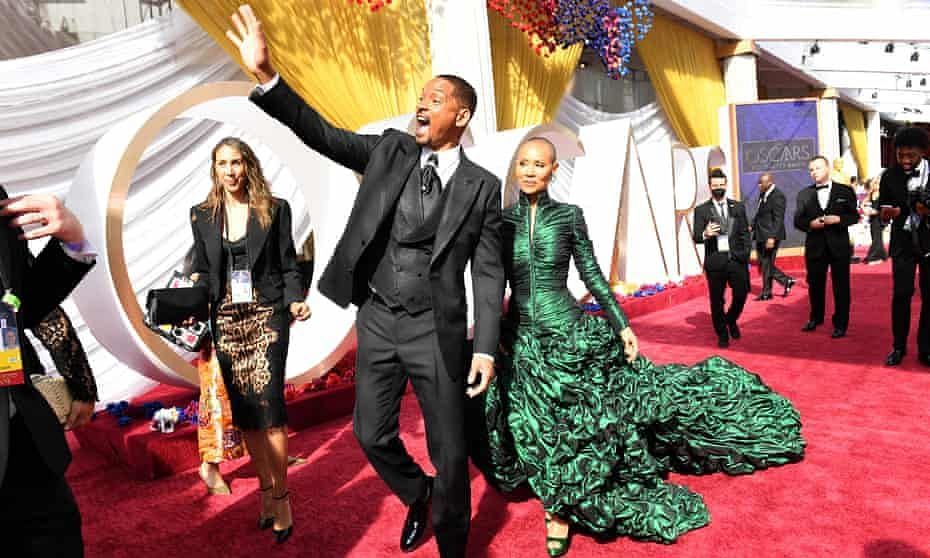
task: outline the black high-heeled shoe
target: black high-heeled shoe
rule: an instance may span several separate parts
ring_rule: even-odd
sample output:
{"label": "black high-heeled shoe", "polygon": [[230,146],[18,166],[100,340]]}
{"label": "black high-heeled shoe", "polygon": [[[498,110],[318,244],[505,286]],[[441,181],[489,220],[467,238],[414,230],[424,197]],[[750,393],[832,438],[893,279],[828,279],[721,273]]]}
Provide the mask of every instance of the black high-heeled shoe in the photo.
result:
{"label": "black high-heeled shoe", "polygon": [[[292,518],[291,525],[282,530],[272,529],[277,544],[281,544],[287,541],[293,533],[294,526]],[[289,498],[289,491],[286,491],[282,496],[273,496],[274,501],[281,501]]]}
{"label": "black high-heeled shoe", "polygon": [[[259,530],[266,530],[272,528],[275,519],[274,515],[270,516],[265,516],[260,513],[257,524]],[[263,509],[264,507],[264,495],[272,490],[273,486],[274,485],[266,487],[260,487],[260,498]]]}

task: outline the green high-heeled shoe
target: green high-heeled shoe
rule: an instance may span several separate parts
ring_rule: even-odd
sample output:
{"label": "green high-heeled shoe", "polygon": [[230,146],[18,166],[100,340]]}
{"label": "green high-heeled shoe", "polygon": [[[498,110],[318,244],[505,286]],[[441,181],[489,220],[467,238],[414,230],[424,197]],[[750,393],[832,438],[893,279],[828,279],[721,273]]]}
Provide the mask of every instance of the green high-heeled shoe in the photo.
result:
{"label": "green high-heeled shoe", "polygon": [[[546,547],[548,555],[553,558],[563,556],[568,552],[570,544],[570,529],[569,532],[565,537],[552,537],[547,535],[546,540]],[[549,518],[545,518],[545,522],[547,527],[547,534],[550,520]],[[555,546],[551,546],[549,545],[555,542]]]}

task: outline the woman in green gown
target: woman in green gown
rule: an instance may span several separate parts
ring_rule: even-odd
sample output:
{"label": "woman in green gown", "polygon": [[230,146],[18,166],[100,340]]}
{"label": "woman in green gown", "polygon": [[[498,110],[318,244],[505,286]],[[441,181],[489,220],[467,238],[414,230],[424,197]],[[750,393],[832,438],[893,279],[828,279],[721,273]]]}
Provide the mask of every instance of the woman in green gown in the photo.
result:
{"label": "woman in green gown", "polygon": [[[596,261],[580,207],[553,201],[545,191],[557,166],[554,146],[542,137],[525,141],[518,150],[516,172],[521,191],[518,203],[503,212],[504,262],[511,293],[498,360],[500,372],[481,405],[484,420],[474,460],[493,484],[508,491],[526,482],[541,501],[546,515],[547,551],[554,557],[567,552],[569,523],[591,531],[670,543],[683,533],[708,524],[709,516],[701,496],[665,480],[668,472],[743,474],[801,459],[804,449],[799,414],[789,401],[770,390],[759,377],[716,355],[691,367],[679,365],[657,366],[639,354],[635,337]],[[607,319],[584,313],[565,285],[571,259]]]}

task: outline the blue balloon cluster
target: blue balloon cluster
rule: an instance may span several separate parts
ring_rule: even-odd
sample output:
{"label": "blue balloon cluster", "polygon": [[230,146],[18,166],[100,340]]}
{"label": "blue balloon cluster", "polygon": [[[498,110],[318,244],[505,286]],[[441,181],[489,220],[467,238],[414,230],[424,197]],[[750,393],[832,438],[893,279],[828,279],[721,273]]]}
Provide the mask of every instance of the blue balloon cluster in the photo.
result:
{"label": "blue balloon cluster", "polygon": [[650,0],[629,0],[620,6],[611,7],[609,0],[560,0],[555,15],[560,37],[559,45],[566,46],[581,42],[595,50],[599,55],[610,77],[616,79],[629,73],[628,67],[635,43],[645,37],[652,25],[653,17]]}

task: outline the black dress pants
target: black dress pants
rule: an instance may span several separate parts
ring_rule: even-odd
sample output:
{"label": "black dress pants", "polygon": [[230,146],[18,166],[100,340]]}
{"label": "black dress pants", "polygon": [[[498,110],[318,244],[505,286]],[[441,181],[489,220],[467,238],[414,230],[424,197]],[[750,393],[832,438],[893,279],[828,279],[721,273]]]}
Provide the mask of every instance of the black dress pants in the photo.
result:
{"label": "black dress pants", "polygon": [[773,249],[766,249],[765,241],[756,243],[756,250],[761,270],[762,280],[762,295],[771,295],[773,280],[784,286],[785,286],[790,278],[775,265],[775,261],[780,242],[776,241]]}
{"label": "black dress pants", "polygon": [[930,288],[930,261],[926,258],[916,258],[910,254],[903,254],[892,258],[893,282],[892,315],[892,325],[894,341],[893,349],[906,350],[907,340],[910,328],[911,310],[911,304],[914,291],[915,276],[919,267],[919,282],[921,297],[921,309],[919,319],[917,338],[918,351],[922,353],[930,353]]}
{"label": "black dress pants", "polygon": [[825,312],[826,280],[828,268],[830,270],[835,309],[832,319],[833,327],[844,331],[848,328],[851,299],[850,288],[850,257],[847,252],[841,256],[834,256],[828,252],[818,258],[806,257],[807,280],[809,288],[810,312],[809,320],[819,324],[824,322]]}
{"label": "black dress pants", "polygon": [[[728,324],[736,323],[744,308],[749,291],[749,275],[747,265],[736,261],[730,260],[725,268],[705,271],[708,281],[712,321],[714,329],[719,338],[729,338]],[[729,309],[725,309],[724,295],[727,285],[731,288],[731,303]]]}
{"label": "black dress pants", "polygon": [[18,558],[81,558],[83,554],[83,545],[80,514],[72,493],[64,477],[53,474],[42,459],[21,416],[17,414],[10,420],[9,461],[0,491],[0,555]]}
{"label": "black dress pants", "polygon": [[412,316],[402,309],[390,309],[381,299],[374,296],[361,306],[357,318],[358,341],[354,433],[371,464],[396,495],[408,506],[424,495],[426,488],[426,475],[407,452],[399,436],[399,415],[401,400],[409,379],[412,384],[424,418],[429,455],[437,472],[432,492],[432,519],[440,554],[444,558],[460,558],[464,556],[470,522],[470,489],[465,424],[465,378],[460,374],[454,381],[448,374],[441,358],[432,309]]}

